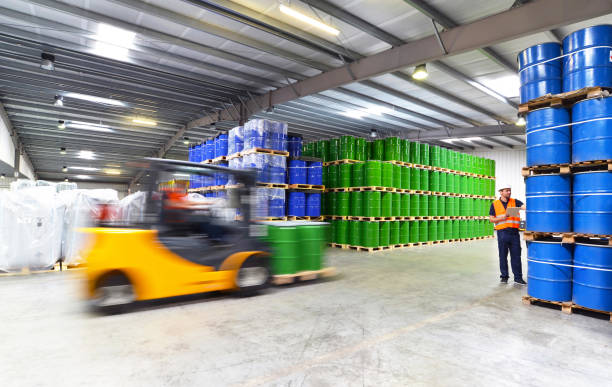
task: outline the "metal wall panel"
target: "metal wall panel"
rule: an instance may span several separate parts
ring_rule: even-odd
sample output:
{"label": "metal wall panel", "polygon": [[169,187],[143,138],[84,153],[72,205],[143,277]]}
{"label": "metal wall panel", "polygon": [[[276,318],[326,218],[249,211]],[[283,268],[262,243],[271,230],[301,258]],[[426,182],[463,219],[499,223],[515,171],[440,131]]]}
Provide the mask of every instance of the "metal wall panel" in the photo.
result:
{"label": "metal wall panel", "polygon": [[495,160],[496,164],[496,190],[500,184],[509,183],[512,187],[512,197],[525,202],[525,185],[524,180],[521,174],[521,170],[526,164],[526,150],[513,150],[509,149],[505,150],[502,148],[495,148],[497,149],[483,151],[477,150],[470,153],[479,157],[483,157]]}

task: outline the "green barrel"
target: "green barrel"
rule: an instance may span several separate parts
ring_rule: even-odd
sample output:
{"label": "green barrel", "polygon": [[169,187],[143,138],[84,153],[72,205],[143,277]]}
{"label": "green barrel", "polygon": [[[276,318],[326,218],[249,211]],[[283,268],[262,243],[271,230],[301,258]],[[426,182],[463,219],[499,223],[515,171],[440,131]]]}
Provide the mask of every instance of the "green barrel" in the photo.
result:
{"label": "green barrel", "polygon": [[460,220],[459,223],[459,237],[462,239],[469,238],[468,229],[468,221],[466,220]]}
{"label": "green barrel", "polygon": [[406,216],[404,217],[410,216],[410,194],[400,194],[400,215],[398,216]]}
{"label": "green barrel", "polygon": [[460,188],[459,193],[463,194],[467,194],[468,192],[468,176],[460,176]]}
{"label": "green barrel", "polygon": [[428,240],[428,221],[418,221],[419,235],[419,242],[427,242]]}
{"label": "green barrel", "polygon": [[436,192],[442,192],[440,189],[440,172],[438,171],[428,171],[430,172],[429,191]]}
{"label": "green barrel", "polygon": [[354,246],[361,246],[361,227],[363,222],[359,221],[349,221],[349,243],[347,244]]}
{"label": "green barrel", "polygon": [[341,136],[340,141],[340,159],[348,159],[355,160],[355,137],[346,135],[345,136]]}
{"label": "green barrel", "polygon": [[438,196],[438,215],[436,216],[447,216],[446,213],[446,198],[442,196]]}
{"label": "green barrel", "polygon": [[297,272],[300,253],[298,248],[299,244],[298,241],[297,228],[288,226],[281,227],[279,226],[268,226],[268,238],[272,252],[271,266],[271,270],[274,275],[283,274],[293,274]]}
{"label": "green barrel", "polygon": [[475,225],[476,221],[472,220],[468,220],[467,223],[468,234],[468,238],[472,238],[476,236],[475,227]]}
{"label": "green barrel", "polygon": [[445,192],[453,193],[454,191],[454,174],[446,173],[446,190]]}
{"label": "green barrel", "polygon": [[384,160],[389,161],[396,161],[400,160],[400,139],[396,137],[389,137],[384,140]]}
{"label": "green barrel", "polygon": [[429,170],[421,170],[420,177],[420,184],[421,190],[429,190],[429,178],[431,171]]}
{"label": "green barrel", "polygon": [[381,186],[382,180],[382,163],[379,161],[370,160],[365,163],[365,186]]}
{"label": "green barrel", "polygon": [[378,139],[373,142],[372,149],[372,154],[370,159],[373,160],[383,160],[384,158],[384,140],[382,139]]}
{"label": "green barrel", "polygon": [[440,149],[440,167],[442,168],[449,169],[449,149],[442,147]]}
{"label": "green barrel", "polygon": [[410,168],[410,189],[413,190],[420,190],[421,188],[421,181],[420,183],[421,174],[423,170],[415,168]]}
{"label": "green barrel", "polygon": [[439,197],[434,195],[429,195],[427,196],[428,200],[428,216],[437,216],[438,206],[437,207],[438,203],[437,199]]}
{"label": "green barrel", "polygon": [[460,220],[452,220],[452,239],[459,239],[460,237]]}
{"label": "green barrel", "polygon": [[350,192],[336,192],[336,204],[335,215],[342,216],[349,216],[350,202]]}
{"label": "green barrel", "polygon": [[314,153],[315,157],[320,158],[322,158],[323,157],[322,152],[322,144],[321,146],[322,141],[316,141],[314,147]]}
{"label": "green barrel", "polygon": [[348,225],[349,221],[345,220],[335,220],[334,219],[333,224],[336,229],[335,232],[335,237],[336,239],[335,243],[342,244],[348,244]]}
{"label": "green barrel", "polygon": [[438,240],[445,240],[447,239],[445,233],[445,225],[446,221],[444,220],[440,220],[439,222],[438,220],[438,225],[437,236]]}
{"label": "green barrel", "polygon": [[337,138],[333,138],[329,140],[329,160],[327,161],[335,161],[340,159],[339,155],[339,144],[340,140]]}
{"label": "green barrel", "polygon": [[401,155],[400,154],[401,161],[409,163],[410,161],[410,143],[408,140],[404,139],[399,141],[401,141],[401,147],[400,151]]}
{"label": "green barrel", "polygon": [[393,185],[391,185],[395,188],[402,188],[402,166],[400,165],[392,164],[393,174]]}
{"label": "green barrel", "polygon": [[363,213],[364,213],[363,208],[363,194],[362,192],[354,191],[355,192],[350,192],[350,216],[364,216]]}
{"label": "green barrel", "polygon": [[406,244],[410,243],[410,223],[412,222],[406,221],[401,221],[400,224],[399,243],[402,244]]}
{"label": "green barrel", "polygon": [[445,240],[448,240],[453,239],[452,226],[452,220],[448,220],[444,221],[444,234]]}
{"label": "green barrel", "polygon": [[392,213],[392,205],[393,197],[391,192],[383,192],[381,196],[381,214],[380,216],[384,217],[388,217],[393,216]]}
{"label": "green barrel", "polygon": [[297,226],[299,241],[300,258],[298,266],[298,271],[320,270],[322,267],[323,255],[325,246],[328,224],[321,222],[310,222],[306,225]]}
{"label": "green barrel", "polygon": [[393,164],[387,162],[383,162],[381,166],[381,185],[384,187],[393,187]]}
{"label": "green barrel", "polygon": [[365,160],[372,160],[372,151],[373,143],[370,141],[366,141],[366,156]]}
{"label": "green barrel", "polygon": [[381,192],[365,191],[367,192],[363,192],[363,216],[370,217],[377,217],[381,216]]}
{"label": "green barrel", "polygon": [[398,221],[394,221],[392,222],[388,222],[386,223],[390,223],[390,245],[395,245],[400,244],[400,222]]}
{"label": "green barrel", "polygon": [[364,177],[365,163],[357,163],[353,164],[349,164],[352,166],[351,177],[351,186],[354,187],[359,187],[364,186]]}
{"label": "green barrel", "polygon": [[312,143],[303,143],[302,146],[302,155],[305,156],[314,157],[314,153],[312,151]]}
{"label": "green barrel", "polygon": [[350,164],[340,164],[339,167],[339,174],[338,187],[342,187],[346,188],[351,187],[351,182],[352,184],[351,177],[352,165]]}
{"label": "green barrel", "polygon": [[447,189],[447,178],[448,174],[444,172],[439,172],[439,191],[437,192],[448,192]]}
{"label": "green barrel", "polygon": [[467,194],[471,195],[475,195],[474,186],[475,182],[475,178],[470,176],[468,176],[467,179]]}
{"label": "green barrel", "polygon": [[428,222],[428,241],[434,241],[438,240],[438,221],[433,220]]}
{"label": "green barrel", "polygon": [[455,151],[453,151],[452,154],[452,160],[453,170],[458,171],[460,170],[460,153]]}
{"label": "green barrel", "polygon": [[440,149],[442,149],[438,146],[430,146],[430,165],[437,167],[440,167]]}
{"label": "green barrel", "polygon": [[419,242],[420,237],[419,236],[419,222],[417,221],[410,221],[409,224],[410,224],[409,229],[409,243],[415,243]]}
{"label": "green barrel", "polygon": [[402,194],[400,193],[392,193],[392,204],[391,211],[392,215],[391,216],[397,217],[402,216],[401,213],[401,200]]}
{"label": "green barrel", "polygon": [[319,158],[320,158],[324,161],[329,161],[330,153],[330,144],[329,140],[322,140],[320,143],[320,154]]}
{"label": "green barrel", "polygon": [[428,195],[418,195],[419,197],[419,216],[428,216],[429,212],[428,207],[429,209],[429,199]]}
{"label": "green barrel", "polygon": [[410,194],[410,215],[408,216],[420,216],[420,195]]}
{"label": "green barrel", "polygon": [[408,162],[415,164],[420,164],[420,150],[419,143],[417,142],[410,142],[409,145],[409,153],[410,161]]}
{"label": "green barrel", "polygon": [[333,215],[334,209],[334,205],[333,200],[335,196],[335,192],[328,192],[324,194],[323,201],[325,204],[322,209],[322,214],[325,215]]}
{"label": "green barrel", "polygon": [[337,193],[335,192],[330,192],[330,197],[329,204],[330,206],[329,211],[331,215],[339,215],[336,213],[337,207]]}
{"label": "green barrel", "polygon": [[420,143],[419,145],[420,151],[420,164],[425,165],[431,165],[430,162],[430,147],[429,145],[424,143]]}
{"label": "green barrel", "polygon": [[379,222],[379,246],[389,246],[390,244],[390,223],[392,222]]}
{"label": "green barrel", "polygon": [[465,211],[466,215],[464,216],[473,216],[473,213],[474,199],[470,198],[465,198],[466,209]]}
{"label": "green barrel", "polygon": [[404,189],[410,189],[410,181],[411,175],[410,177],[411,168],[410,168],[406,166],[401,166],[401,188]]}
{"label": "green barrel", "polygon": [[361,242],[363,247],[379,247],[379,234],[380,236],[379,223],[381,222],[369,222],[365,221],[367,222],[362,222],[361,233]]}
{"label": "green barrel", "polygon": [[455,216],[454,213],[454,197],[446,196],[448,197],[444,197],[445,207],[444,217],[445,216]]}
{"label": "green barrel", "polygon": [[355,141],[355,160],[365,161],[366,159],[366,142],[365,138],[356,138]]}
{"label": "green barrel", "polygon": [[322,169],[322,185],[328,187],[328,168],[327,166],[323,166]]}
{"label": "green barrel", "polygon": [[338,172],[339,166],[337,165],[329,165],[326,167],[328,172],[327,174],[328,186],[326,187],[333,188],[339,187],[338,186]]}

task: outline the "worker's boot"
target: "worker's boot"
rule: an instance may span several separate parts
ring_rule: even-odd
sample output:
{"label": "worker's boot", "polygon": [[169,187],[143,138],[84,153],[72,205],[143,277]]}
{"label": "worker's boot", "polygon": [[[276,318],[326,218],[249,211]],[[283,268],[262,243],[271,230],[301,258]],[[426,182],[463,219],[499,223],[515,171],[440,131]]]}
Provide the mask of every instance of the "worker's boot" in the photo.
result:
{"label": "worker's boot", "polygon": [[514,282],[518,284],[524,285],[528,284],[521,278],[518,278],[517,280],[515,277]]}
{"label": "worker's boot", "polygon": [[508,277],[501,277],[501,278],[500,282],[503,283],[508,283]]}

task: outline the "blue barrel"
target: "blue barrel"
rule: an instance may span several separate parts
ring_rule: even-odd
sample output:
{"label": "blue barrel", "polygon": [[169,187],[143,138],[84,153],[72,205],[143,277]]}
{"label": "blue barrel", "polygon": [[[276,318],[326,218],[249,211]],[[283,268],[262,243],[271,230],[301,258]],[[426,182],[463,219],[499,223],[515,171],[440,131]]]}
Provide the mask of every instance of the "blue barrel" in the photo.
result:
{"label": "blue barrel", "polygon": [[288,149],[290,157],[300,157],[302,154],[302,138],[297,136],[288,136]]}
{"label": "blue barrel", "polygon": [[612,271],[594,270],[597,269],[612,270],[612,246],[576,244],[574,255],[574,265],[579,267],[573,268],[573,302],[581,306],[602,311],[612,311]]}
{"label": "blue barrel", "polygon": [[321,185],[323,184],[322,179],[322,163],[320,162],[309,162],[308,165],[307,180],[307,184],[316,185]]}
{"label": "blue barrel", "polygon": [[520,82],[520,103],[524,103],[530,100],[549,93],[556,94],[561,92],[562,84],[562,59],[550,60],[561,56],[561,46],[559,43],[549,42],[529,47],[518,54]]}
{"label": "blue barrel", "polygon": [[[229,175],[225,173],[216,172],[218,173],[215,173],[215,185],[219,186],[223,186],[228,184],[228,181]],[[220,163],[217,165],[224,167],[228,167],[228,163]]]}
{"label": "blue barrel", "polygon": [[306,197],[305,193],[301,192],[289,192],[288,197],[288,206],[287,215],[289,216],[304,217],[306,213]]}
{"label": "blue barrel", "polygon": [[264,159],[263,166],[263,174],[265,182],[272,183],[279,183],[284,184],[286,181],[286,159],[284,156],[272,155],[262,155]]}
{"label": "blue barrel", "polygon": [[215,159],[216,157],[227,156],[228,152],[228,135],[226,134],[219,134],[214,140],[214,155]]}
{"label": "blue barrel", "polygon": [[300,160],[290,160],[288,168],[289,174],[289,184],[307,184],[307,162]]}
{"label": "blue barrel", "polygon": [[315,193],[311,194],[306,194],[306,216],[313,217],[317,217],[321,216],[321,194]]}
{"label": "blue barrel", "polygon": [[[612,98],[608,97],[604,98],[589,99],[576,103],[572,108],[572,120],[574,123],[572,126],[572,161],[576,162],[612,159]],[[591,120],[597,121],[585,122]]]}
{"label": "blue barrel", "polygon": [[215,147],[214,140],[211,139],[206,141],[204,157],[203,160],[211,159],[215,158]]}
{"label": "blue barrel", "polygon": [[567,175],[551,174],[553,175],[542,175],[530,176],[526,178],[526,229],[530,231],[553,232],[567,232],[572,231],[572,224],[571,177]]}
{"label": "blue barrel", "polygon": [[526,127],[527,143],[526,150],[527,166],[567,163],[571,163],[571,129],[569,125],[570,121],[570,116],[568,110],[564,108],[543,108],[531,112],[527,114],[526,119],[527,123]]}
{"label": "blue barrel", "polygon": [[597,86],[612,87],[612,61],[610,61],[610,55],[612,43],[612,25],[598,25],[579,30],[572,33],[563,39],[563,50],[566,55],[563,59],[563,92],[572,91],[591,86]]}
{"label": "blue barrel", "polygon": [[268,198],[268,217],[285,217],[285,189],[266,189]]}
{"label": "blue barrel", "polygon": [[594,172],[584,172],[574,174],[573,181],[573,231],[579,233],[583,233],[605,235],[612,235],[612,172],[604,171],[596,171]]}
{"label": "blue barrel", "polygon": [[557,264],[568,265],[572,265],[572,258],[573,244],[563,244],[559,242],[551,242],[533,241],[528,243],[528,294],[533,297],[551,301],[570,301],[572,298],[572,267],[555,265]]}

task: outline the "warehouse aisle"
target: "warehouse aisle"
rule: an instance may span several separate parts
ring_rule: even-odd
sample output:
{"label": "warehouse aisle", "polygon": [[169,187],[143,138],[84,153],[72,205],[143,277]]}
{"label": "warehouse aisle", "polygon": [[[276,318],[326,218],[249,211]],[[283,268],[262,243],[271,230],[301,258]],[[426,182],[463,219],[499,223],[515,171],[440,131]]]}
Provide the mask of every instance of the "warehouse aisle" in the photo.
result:
{"label": "warehouse aisle", "polygon": [[493,385],[542,385],[553,379],[557,385],[605,384],[610,380],[609,360],[612,355],[612,332],[607,321],[580,315],[564,315],[560,311],[521,304],[524,288],[498,284],[496,244],[495,239],[468,243],[399,250],[370,255],[330,249],[330,259],[343,275],[336,280],[305,286],[274,289],[262,296],[250,298],[213,297],[155,306],[127,315],[100,317],[86,313],[77,296],[80,281],[65,273],[20,277],[0,278],[0,293],[2,300],[3,360],[0,364],[0,385],[163,385],[167,386],[276,385],[332,386],[343,385]]}

